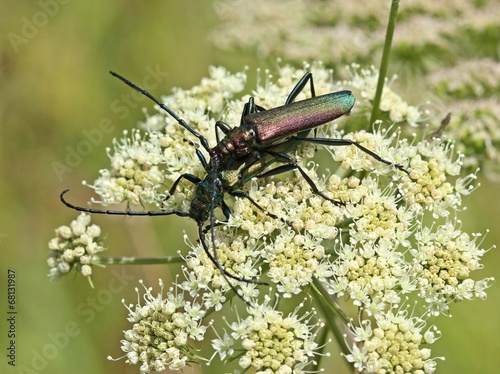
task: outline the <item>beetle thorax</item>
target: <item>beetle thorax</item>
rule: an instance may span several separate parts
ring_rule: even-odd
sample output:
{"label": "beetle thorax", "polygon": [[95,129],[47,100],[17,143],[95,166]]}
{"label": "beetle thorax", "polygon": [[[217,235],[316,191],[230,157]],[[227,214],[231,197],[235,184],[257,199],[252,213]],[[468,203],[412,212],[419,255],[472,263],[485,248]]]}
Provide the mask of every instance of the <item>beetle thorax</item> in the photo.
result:
{"label": "beetle thorax", "polygon": [[213,149],[220,155],[219,158],[223,164],[230,158],[239,158],[247,155],[252,151],[253,151],[256,145],[256,135],[253,129],[248,126],[242,125],[242,126],[231,129],[226,135]]}

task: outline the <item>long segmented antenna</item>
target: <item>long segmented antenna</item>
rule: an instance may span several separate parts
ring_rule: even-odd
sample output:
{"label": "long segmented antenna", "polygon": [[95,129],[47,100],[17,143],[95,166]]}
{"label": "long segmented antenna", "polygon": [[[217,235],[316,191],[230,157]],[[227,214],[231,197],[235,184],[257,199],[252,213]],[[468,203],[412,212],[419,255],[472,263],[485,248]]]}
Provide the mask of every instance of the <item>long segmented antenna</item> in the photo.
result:
{"label": "long segmented antenna", "polygon": [[143,95],[147,97],[158,105],[180,124],[182,126],[196,137],[200,142],[207,152],[210,150],[207,139],[201,135],[191,127],[187,123],[184,119],[181,118],[166,105],[147,91],[141,88],[129,80],[120,75],[116,72],[110,71],[110,74],[114,76]]}
{"label": "long segmented antenna", "polygon": [[[236,276],[226,271],[220,263],[216,249],[214,236],[215,234],[213,229],[214,225],[214,216],[212,210],[211,219],[211,232],[213,251],[213,255],[210,251],[205,242],[205,235],[203,227],[203,222],[198,222],[199,232],[199,238],[205,253],[219,271],[231,288],[240,299],[248,305],[251,305],[243,296],[235,286],[230,282],[228,278],[234,279],[234,280],[251,284],[264,285],[268,285],[268,283]],[[61,202],[67,207],[77,211],[95,214],[117,215],[128,216],[163,216],[175,214],[175,215],[183,217],[189,217],[189,213],[180,210],[164,211],[130,211],[108,210],[89,208],[77,206],[72,204],[66,200],[64,196],[70,190],[68,189],[61,192],[60,197]]]}
{"label": "long segmented antenna", "polygon": [[93,214],[121,215],[126,216],[163,216],[175,214],[175,215],[183,217],[189,217],[189,214],[186,212],[178,210],[166,211],[127,211],[111,210],[107,210],[88,208],[77,206],[74,205],[65,200],[64,195],[70,190],[69,189],[63,190],[60,195],[60,199],[64,205],[68,207],[77,211],[90,213]]}

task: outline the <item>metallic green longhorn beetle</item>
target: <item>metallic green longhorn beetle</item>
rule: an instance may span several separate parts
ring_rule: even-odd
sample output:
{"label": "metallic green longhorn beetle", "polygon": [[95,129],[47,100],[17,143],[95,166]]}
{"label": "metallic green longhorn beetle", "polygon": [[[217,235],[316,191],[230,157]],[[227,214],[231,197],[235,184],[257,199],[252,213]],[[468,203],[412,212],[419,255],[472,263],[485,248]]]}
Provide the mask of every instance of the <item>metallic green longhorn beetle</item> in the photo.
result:
{"label": "metallic green longhorn beetle", "polygon": [[[355,99],[350,91],[340,91],[319,96],[315,95],[312,73],[308,72],[301,78],[289,95],[284,105],[267,110],[255,104],[253,97],[246,103],[242,112],[240,126],[232,128],[220,120],[216,124],[217,145],[210,147],[206,138],[196,131],[166,105],[143,89],[116,73],[109,72],[114,76],[156,103],[182,126],[197,138],[210,157],[209,163],[199,149],[195,151],[207,174],[204,180],[192,174],[182,174],[173,184],[169,191],[169,195],[173,194],[179,182],[184,178],[195,185],[195,189],[188,213],[180,210],[164,211],[124,211],[93,209],[73,205],[64,199],[67,189],[60,194],[60,199],[67,207],[79,211],[97,214],[140,216],[157,216],[174,215],[191,218],[197,223],[199,238],[205,252],[226,280],[231,288],[244,302],[248,303],[228,278],[249,283],[262,284],[267,283],[244,278],[227,272],[220,263],[215,244],[214,228],[216,224],[214,210],[220,206],[225,217],[229,219],[231,212],[224,200],[224,193],[247,199],[257,208],[274,219],[279,219],[276,215],[269,213],[240,188],[254,177],[260,178],[278,174],[297,169],[311,187],[314,193],[319,195],[337,205],[345,205],[344,203],[330,198],[322,193],[306,173],[289,155],[302,141],[330,146],[355,146],[379,161],[407,172],[403,167],[383,159],[375,153],[355,142],[347,139],[307,138],[312,129],[349,113],[354,105]],[[312,98],[295,102],[295,99],[309,82]],[[205,238],[205,232],[211,230],[212,252],[208,248]],[[266,172],[276,161],[283,164]],[[222,131],[225,137],[220,141],[218,130]],[[208,219],[210,223],[205,229],[204,225]]]}

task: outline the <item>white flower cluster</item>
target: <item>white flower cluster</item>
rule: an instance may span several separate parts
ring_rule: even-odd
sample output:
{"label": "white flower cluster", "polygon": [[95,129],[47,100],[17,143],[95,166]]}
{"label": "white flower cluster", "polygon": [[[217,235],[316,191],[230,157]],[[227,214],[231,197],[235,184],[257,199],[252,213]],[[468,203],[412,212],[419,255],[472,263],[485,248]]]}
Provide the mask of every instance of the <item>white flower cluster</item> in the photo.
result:
{"label": "white flower cluster", "polygon": [[308,324],[309,320],[313,318],[315,311],[302,312],[303,304],[287,316],[277,310],[277,303],[270,306],[271,298],[266,295],[264,301],[259,305],[248,308],[249,315],[245,318],[229,324],[231,331],[229,336],[226,331],[223,338],[219,338],[212,341],[212,346],[222,359],[233,354],[235,341],[240,341],[244,352],[239,359],[239,366],[244,369],[251,367],[259,373],[268,374],[277,373],[284,374],[309,372],[303,370],[317,353],[318,345],[314,340],[318,329],[323,325],[320,323]]}
{"label": "white flower cluster", "polygon": [[154,190],[164,182],[164,176],[158,165],[164,162],[165,158],[162,154],[162,143],[166,141],[157,133],[150,134],[146,141],[143,137],[139,130],[133,130],[131,138],[127,138],[128,132],[126,129],[123,137],[120,142],[114,138],[114,154],[108,148],[108,152],[113,170],[100,170],[101,177],[90,187],[94,189],[97,194],[101,196],[101,202],[105,204],[116,204],[124,201],[128,201],[133,204],[138,204],[142,202],[150,203],[154,201]]}
{"label": "white flower cluster", "polygon": [[[261,372],[300,372],[318,352],[314,342],[318,324],[307,322],[316,318],[311,312],[300,315],[299,309],[286,318],[252,280],[268,281],[275,287],[276,299],[296,300],[298,293],[308,293],[313,299],[317,291],[332,298],[348,297],[349,302],[367,312],[360,325],[368,329],[370,316],[378,325],[363,338],[347,342],[352,354],[347,357],[359,370],[432,372],[435,365],[428,348],[420,346],[434,341],[423,337],[416,318],[393,312],[407,295],[417,296],[424,316],[448,314],[450,302],[484,296],[493,279],[473,280],[470,273],[481,267],[481,259],[486,251],[477,237],[463,232],[456,218],[463,207],[463,197],[474,190],[475,174],[461,176],[462,157],[454,155],[453,145],[436,140],[402,139],[399,133],[386,130],[378,123],[373,131],[349,131],[349,122],[359,114],[355,105],[352,117],[337,119],[333,125],[320,125],[316,137],[352,140],[379,156],[381,161],[354,145],[329,146],[321,161],[313,162],[314,146],[298,146],[289,153],[309,179],[299,171],[250,180],[240,188],[266,212],[259,210],[248,198],[224,196],[232,216],[211,229],[195,244],[186,240],[191,249],[184,257],[183,279],[176,284],[176,294],[154,298],[147,289],[144,306],[137,306],[131,321],[135,326],[126,333],[123,349],[127,352],[127,362],[141,364],[143,372],[181,368],[191,356],[186,339],[203,340],[202,310],[220,311],[231,289],[227,281],[239,290],[239,295],[250,304],[249,317],[227,322],[232,331],[213,343],[222,360],[243,351],[238,364],[243,369],[252,367]],[[183,173],[191,173],[202,180],[207,176],[195,151],[204,152],[197,139],[160,110],[141,125],[146,132],[132,131],[132,136],[115,143],[114,153],[110,152],[111,169],[101,171],[101,176],[92,186],[104,202],[156,203],[163,209],[189,211],[196,186],[183,180],[170,195],[171,184]],[[235,98],[246,82],[245,72],[233,74],[221,68],[212,68],[208,79],[190,90],[176,89],[174,95],[164,98],[166,104],[215,146],[215,120],[221,120],[232,126],[239,126],[242,110],[249,97]],[[331,71],[318,64],[300,69],[285,67],[278,69],[277,76],[268,76],[252,93],[258,106],[269,108],[283,105],[294,84],[308,71],[312,72],[317,96],[339,90],[340,84],[333,81]],[[406,104],[396,95],[386,90],[385,105],[391,116],[411,122],[419,118],[417,109]],[[369,96],[376,71],[353,75],[353,85]],[[209,257],[215,257],[227,273],[243,280],[239,281],[223,276]],[[198,306],[184,299],[184,293],[201,300]],[[307,85],[297,100],[311,96]],[[311,184],[315,185],[327,199],[313,192]],[[216,188],[209,184],[204,191]]]}
{"label": "white flower cluster", "polygon": [[[382,93],[380,105],[380,110],[388,113],[390,120],[397,123],[405,121],[410,125],[415,127],[421,121],[425,113],[416,106],[411,106],[389,87],[387,82]],[[378,71],[373,65],[368,69],[361,69],[359,64],[352,64],[348,69],[350,80],[344,81],[346,87],[356,89],[360,94],[360,100],[359,104],[369,107],[371,102],[375,96],[378,80]],[[394,76],[393,80],[397,79]]]}
{"label": "white flower cluster", "polygon": [[[133,327],[124,332],[125,339],[121,341],[123,350],[126,354],[126,363],[140,365],[140,372],[146,374],[154,371],[159,372],[167,369],[174,370],[181,370],[186,366],[187,362],[195,358],[194,350],[190,345],[190,341],[203,340],[207,327],[201,325],[205,312],[199,304],[185,300],[181,290],[171,288],[164,296],[164,285],[160,279],[160,292],[154,297],[151,288],[147,288],[143,285],[145,292],[143,296],[144,305],[139,304],[126,306],[129,311],[128,321],[133,323]],[[137,287],[136,292],[140,296]]]}
{"label": "white flower cluster", "polygon": [[497,179],[500,174],[500,155],[498,151],[500,144],[500,101],[496,93],[500,84],[500,64],[492,58],[484,58],[461,61],[455,66],[442,69],[435,72],[427,77],[427,81],[438,94],[456,97],[453,108],[455,108],[449,126],[450,136],[457,140],[457,151],[464,153],[464,166],[471,170],[481,166],[486,175]]}
{"label": "white flower cluster", "polygon": [[422,348],[422,344],[431,344],[441,336],[434,326],[424,331],[425,321],[420,318],[409,316],[406,310],[395,313],[391,310],[384,314],[380,314],[375,317],[376,327],[372,329],[372,322],[368,320],[363,320],[358,327],[351,323],[350,327],[355,341],[359,345],[353,345],[351,353],[345,356],[348,361],[354,363],[354,367],[360,371],[366,371],[372,373],[380,373],[384,372],[425,374],[434,372],[436,368],[436,358],[431,358],[431,350],[427,348]]}
{"label": "white flower cluster", "polygon": [[61,226],[55,230],[56,237],[50,240],[49,245],[50,253],[47,262],[50,268],[49,276],[52,280],[56,280],[73,269],[79,272],[91,282],[92,268],[92,262],[96,255],[104,250],[100,240],[101,231],[100,227],[94,224],[90,224],[91,218],[89,214],[81,213],[76,220],[72,221],[69,226]]}

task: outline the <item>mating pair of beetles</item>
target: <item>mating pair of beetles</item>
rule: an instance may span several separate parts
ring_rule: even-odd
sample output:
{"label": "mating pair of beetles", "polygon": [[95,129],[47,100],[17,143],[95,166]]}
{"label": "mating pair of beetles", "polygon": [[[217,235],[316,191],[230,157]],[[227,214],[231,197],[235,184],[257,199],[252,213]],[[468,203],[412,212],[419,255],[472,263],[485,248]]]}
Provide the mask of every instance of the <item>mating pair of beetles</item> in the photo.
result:
{"label": "mating pair of beetles", "polygon": [[[61,201],[68,207],[83,212],[102,214],[138,216],[155,216],[174,215],[191,218],[197,223],[199,238],[205,252],[224,277],[233,291],[246,302],[228,278],[249,283],[266,284],[262,282],[244,278],[226,271],[220,263],[215,244],[214,228],[216,225],[214,211],[219,206],[227,220],[232,213],[224,200],[224,193],[248,200],[262,212],[274,219],[281,219],[268,212],[241,189],[245,183],[255,177],[262,178],[297,169],[310,186],[314,193],[340,206],[345,203],[330,198],[323,194],[306,173],[289,154],[303,142],[333,146],[355,146],[378,161],[408,173],[403,167],[383,159],[377,154],[354,141],[347,139],[342,139],[307,137],[312,129],[349,113],[354,105],[355,99],[351,91],[342,91],[316,96],[312,73],[308,71],[297,83],[282,106],[267,110],[255,103],[254,98],[250,97],[243,109],[239,127],[232,127],[221,121],[216,122],[215,128],[217,143],[214,147],[210,147],[206,138],[201,135],[167,106],[148,92],[116,73],[109,72],[114,76],[156,103],[183,127],[196,137],[209,156],[209,160],[196,148],[196,153],[206,173],[204,180],[192,174],[183,174],[173,183],[168,195],[173,195],[179,182],[184,178],[195,185],[195,190],[188,213],[180,210],[164,211],[124,211],[93,209],[75,206],[64,199],[67,189],[60,194]],[[309,83],[312,98],[300,101],[294,101]],[[209,229],[211,233],[212,250],[206,245],[205,234]],[[224,134],[223,139],[219,139],[219,130]],[[281,164],[272,168],[275,163]],[[204,226],[208,219],[209,225]]]}

